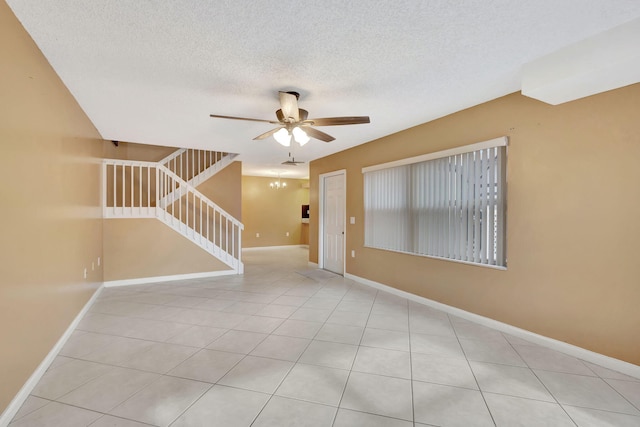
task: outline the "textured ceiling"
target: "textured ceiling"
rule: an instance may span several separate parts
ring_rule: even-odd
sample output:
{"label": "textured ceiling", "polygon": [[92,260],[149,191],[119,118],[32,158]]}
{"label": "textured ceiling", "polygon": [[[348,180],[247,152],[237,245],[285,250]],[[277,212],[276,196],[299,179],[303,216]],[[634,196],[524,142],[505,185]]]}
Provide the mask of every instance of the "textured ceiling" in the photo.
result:
{"label": "textured ceiling", "polygon": [[299,104],[314,117],[370,115],[371,124],[319,128],[337,138],[328,144],[315,140],[294,150],[296,160],[309,161],[478,104],[520,90],[522,64],[640,16],[640,0],[470,0],[453,2],[446,0],[348,1],[268,1],[100,0],[6,0],[9,5],[105,139],[162,145],[211,149],[240,153],[244,174],[262,175],[307,176],[307,166],[281,166],[290,151],[271,139],[252,142],[252,138],[272,128],[270,124],[213,119],[209,114],[275,119],[279,90],[295,90],[301,94]]}

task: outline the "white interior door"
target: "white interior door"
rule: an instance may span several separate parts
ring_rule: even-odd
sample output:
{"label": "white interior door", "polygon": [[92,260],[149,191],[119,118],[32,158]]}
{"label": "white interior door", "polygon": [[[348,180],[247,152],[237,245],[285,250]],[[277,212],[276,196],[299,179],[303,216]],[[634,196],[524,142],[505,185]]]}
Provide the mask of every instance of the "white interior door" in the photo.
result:
{"label": "white interior door", "polygon": [[343,275],[344,271],[345,219],[345,202],[346,198],[345,177],[344,173],[337,174],[324,177],[323,220],[323,268],[330,271]]}

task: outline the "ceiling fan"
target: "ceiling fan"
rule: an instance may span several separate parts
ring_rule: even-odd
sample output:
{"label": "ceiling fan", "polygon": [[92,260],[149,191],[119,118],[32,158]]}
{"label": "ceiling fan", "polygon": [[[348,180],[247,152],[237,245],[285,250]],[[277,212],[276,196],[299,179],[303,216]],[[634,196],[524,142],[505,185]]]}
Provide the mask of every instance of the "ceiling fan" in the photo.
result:
{"label": "ceiling fan", "polygon": [[312,126],[329,126],[371,123],[368,116],[353,116],[312,119],[308,119],[308,111],[298,108],[299,93],[291,91],[287,92],[279,91],[279,99],[281,108],[276,111],[277,120],[278,121],[217,115],[211,114],[210,117],[219,118],[263,122],[280,125],[279,126],[254,138],[254,140],[261,140],[273,135],[277,142],[285,146],[290,146],[292,136],[298,143],[302,146],[308,142],[310,138],[314,138],[326,142],[334,141],[334,137],[316,129]]}
{"label": "ceiling fan", "polygon": [[296,158],[291,156],[291,153],[289,153],[289,158],[285,161],[280,164],[285,165],[296,166],[299,164],[303,164],[306,162],[302,161],[297,161],[294,159]]}

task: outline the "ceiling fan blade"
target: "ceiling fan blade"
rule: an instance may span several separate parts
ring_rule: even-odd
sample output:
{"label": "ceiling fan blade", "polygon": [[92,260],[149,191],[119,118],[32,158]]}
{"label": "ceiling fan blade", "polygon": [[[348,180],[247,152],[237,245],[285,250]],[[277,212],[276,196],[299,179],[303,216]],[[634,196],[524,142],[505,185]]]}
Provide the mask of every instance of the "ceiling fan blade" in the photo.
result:
{"label": "ceiling fan blade", "polygon": [[210,117],[217,118],[229,119],[238,120],[251,121],[260,122],[264,122],[273,124],[277,124],[280,122],[275,121],[259,119],[250,118],[246,118],[229,116],[218,115],[210,114]]}
{"label": "ceiling fan blade", "polygon": [[292,118],[296,122],[300,121],[297,97],[295,94],[287,92],[280,91],[279,96],[281,107],[282,112],[285,119]]}
{"label": "ceiling fan blade", "polygon": [[282,129],[282,127],[278,127],[274,129],[273,129],[258,136],[252,139],[255,140],[260,140],[265,139],[271,136],[281,129]]}
{"label": "ceiling fan blade", "polygon": [[335,138],[325,133],[313,128],[309,126],[304,126],[304,131],[309,137],[317,139],[326,142],[330,142],[334,140]]}
{"label": "ceiling fan blade", "polygon": [[[308,111],[304,109],[298,109],[299,113],[299,117],[300,121],[304,121],[307,119],[308,115]],[[285,123],[285,117],[283,111],[282,113],[282,109],[278,109],[276,112],[276,115],[280,123]]]}
{"label": "ceiling fan blade", "polygon": [[327,118],[311,119],[305,120],[305,122],[315,126],[325,126],[342,125],[361,124],[370,123],[370,118],[367,116],[352,116],[350,117],[339,117]]}

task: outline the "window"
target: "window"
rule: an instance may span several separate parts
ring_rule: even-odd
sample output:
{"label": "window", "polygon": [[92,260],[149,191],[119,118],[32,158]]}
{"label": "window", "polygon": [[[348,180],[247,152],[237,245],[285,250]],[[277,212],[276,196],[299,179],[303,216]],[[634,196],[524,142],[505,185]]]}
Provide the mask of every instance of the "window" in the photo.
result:
{"label": "window", "polygon": [[376,166],[364,168],[365,246],[370,247],[485,265],[506,266],[504,230],[505,226],[505,169],[507,137]]}

